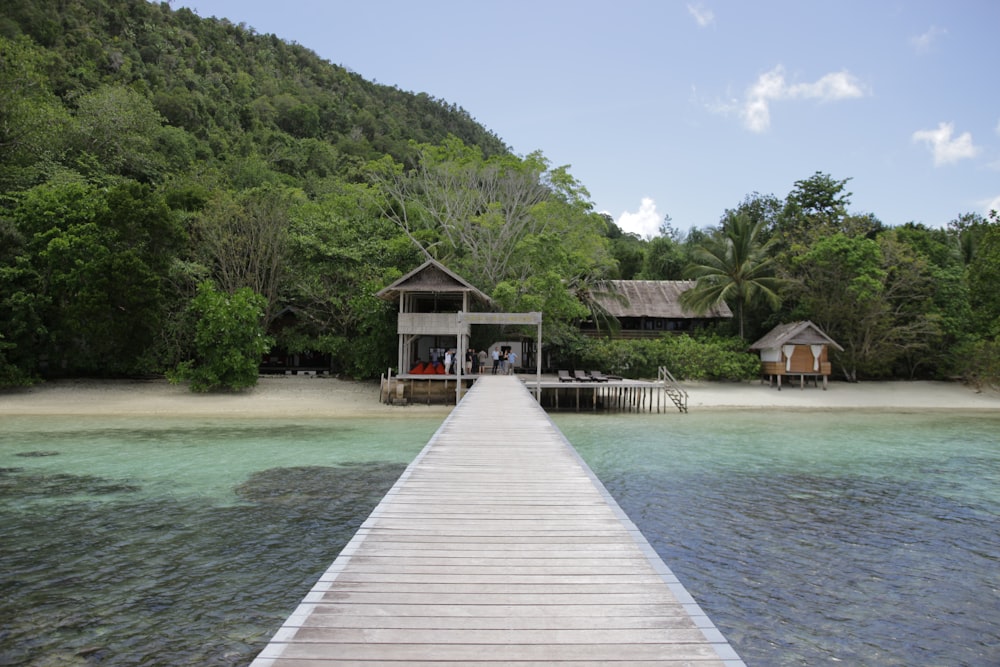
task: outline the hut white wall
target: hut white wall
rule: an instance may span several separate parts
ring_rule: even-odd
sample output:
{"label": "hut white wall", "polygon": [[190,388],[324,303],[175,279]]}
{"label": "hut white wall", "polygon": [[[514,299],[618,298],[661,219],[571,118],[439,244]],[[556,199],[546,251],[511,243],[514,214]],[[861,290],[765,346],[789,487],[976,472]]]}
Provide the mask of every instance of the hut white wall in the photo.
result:
{"label": "hut white wall", "polygon": [[760,357],[762,362],[779,362],[783,361],[780,348],[772,348],[760,350]]}

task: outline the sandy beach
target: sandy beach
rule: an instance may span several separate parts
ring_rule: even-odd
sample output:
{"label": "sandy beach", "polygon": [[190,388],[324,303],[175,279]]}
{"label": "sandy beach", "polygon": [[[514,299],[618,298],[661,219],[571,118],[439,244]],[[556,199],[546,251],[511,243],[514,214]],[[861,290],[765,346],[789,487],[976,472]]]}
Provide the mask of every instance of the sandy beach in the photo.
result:
{"label": "sandy beach", "polygon": [[834,409],[899,411],[970,410],[1000,411],[1000,392],[985,389],[981,392],[965,384],[946,382],[922,381],[859,382],[855,383],[831,382],[827,390],[810,386],[800,390],[797,383],[791,386],[785,384],[781,390],[756,382],[734,383],[685,382],[684,386],[689,393],[689,406],[690,410],[707,409],[767,408],[772,409]]}
{"label": "sandy beach", "polygon": [[[164,380],[67,380],[46,382],[33,387],[0,392],[0,415],[43,416],[48,415],[207,416],[255,418],[306,417],[358,417],[403,418],[418,413],[423,415],[448,414],[449,406],[387,406],[378,401],[378,382],[353,382],[330,378],[294,376],[264,376],[256,387],[242,393],[194,394],[184,385],[173,385]],[[1000,411],[1000,392],[988,390],[979,391],[958,383],[920,381],[914,382],[890,382],[830,383],[829,388],[785,386],[781,391],[757,382],[730,383],[686,382],[690,411],[737,409],[840,409],[905,411],[952,410]]]}
{"label": "sandy beach", "polygon": [[448,413],[450,407],[418,405],[395,408],[378,402],[379,382],[354,382],[328,378],[301,376],[263,376],[256,387],[239,393],[192,393],[186,385],[174,385],[164,380],[62,380],[45,382],[29,388],[0,391],[0,417],[7,415],[37,416],[50,415],[126,416],[275,418],[336,417],[404,417],[415,412],[427,415]]}

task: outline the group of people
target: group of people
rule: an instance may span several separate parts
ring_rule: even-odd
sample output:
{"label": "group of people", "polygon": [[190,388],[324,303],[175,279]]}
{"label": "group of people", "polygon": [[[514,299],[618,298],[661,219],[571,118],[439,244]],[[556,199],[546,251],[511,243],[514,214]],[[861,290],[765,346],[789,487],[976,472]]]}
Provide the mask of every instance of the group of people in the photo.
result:
{"label": "group of people", "polygon": [[514,350],[501,349],[496,346],[491,353],[492,359],[492,375],[502,374],[505,375],[510,374],[516,365],[517,355]]}
{"label": "group of people", "polygon": [[[506,375],[511,373],[516,366],[517,360],[517,354],[514,350],[502,349],[496,346],[489,355],[483,348],[477,351],[470,347],[465,354],[464,367],[466,375],[478,375],[486,372],[491,359],[492,361],[492,375]],[[455,374],[456,369],[457,357],[455,350],[447,349],[444,355],[442,364],[436,354],[432,354],[432,360],[429,364],[418,363],[409,373],[414,374]]]}
{"label": "group of people", "polygon": [[[502,349],[495,347],[489,355],[485,349],[476,350],[470,347],[465,354],[465,373],[475,375],[485,373],[490,359],[492,359],[492,367],[491,374],[495,375],[500,374],[506,375],[511,373],[516,366],[517,356],[515,350]],[[455,362],[453,350],[447,350],[445,357],[445,367],[447,373],[453,373],[455,368],[451,365]]]}

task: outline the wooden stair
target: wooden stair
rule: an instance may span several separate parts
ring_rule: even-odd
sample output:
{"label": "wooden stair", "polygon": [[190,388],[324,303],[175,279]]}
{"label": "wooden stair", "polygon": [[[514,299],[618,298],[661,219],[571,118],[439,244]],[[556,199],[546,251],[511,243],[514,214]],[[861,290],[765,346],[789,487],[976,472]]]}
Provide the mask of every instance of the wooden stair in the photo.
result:
{"label": "wooden stair", "polygon": [[688,413],[688,395],[685,389],[681,386],[670,372],[665,366],[660,366],[658,372],[658,381],[662,383],[664,392],[682,413]]}

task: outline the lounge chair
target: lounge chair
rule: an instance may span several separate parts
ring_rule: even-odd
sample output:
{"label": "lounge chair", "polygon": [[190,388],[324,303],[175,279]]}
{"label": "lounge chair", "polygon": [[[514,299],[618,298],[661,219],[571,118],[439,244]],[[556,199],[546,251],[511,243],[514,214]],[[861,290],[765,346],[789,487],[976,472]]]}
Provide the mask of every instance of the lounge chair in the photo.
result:
{"label": "lounge chair", "polygon": [[573,378],[570,376],[568,371],[564,370],[558,370],[558,377],[560,382],[572,382]]}
{"label": "lounge chair", "polygon": [[592,381],[585,371],[577,370],[574,373],[574,378],[576,381],[585,382]]}
{"label": "lounge chair", "polygon": [[600,371],[595,371],[591,370],[589,374],[592,380],[598,382],[606,382],[610,379]]}

